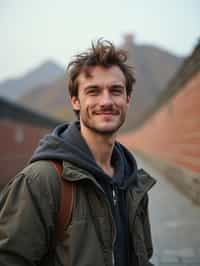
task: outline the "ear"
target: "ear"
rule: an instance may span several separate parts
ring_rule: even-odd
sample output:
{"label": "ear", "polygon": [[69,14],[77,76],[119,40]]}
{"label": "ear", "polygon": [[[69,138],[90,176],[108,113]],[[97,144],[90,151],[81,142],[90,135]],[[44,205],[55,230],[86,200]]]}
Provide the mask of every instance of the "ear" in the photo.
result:
{"label": "ear", "polygon": [[131,95],[128,95],[127,98],[127,104],[129,107],[131,99]]}
{"label": "ear", "polygon": [[78,97],[77,96],[73,96],[70,98],[73,110],[78,111],[80,111],[80,102]]}

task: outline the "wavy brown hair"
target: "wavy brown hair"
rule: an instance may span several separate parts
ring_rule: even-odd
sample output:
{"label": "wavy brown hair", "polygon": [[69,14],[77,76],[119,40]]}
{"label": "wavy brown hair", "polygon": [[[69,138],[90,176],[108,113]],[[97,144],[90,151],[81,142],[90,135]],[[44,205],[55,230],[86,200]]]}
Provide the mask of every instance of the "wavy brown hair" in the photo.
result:
{"label": "wavy brown hair", "polygon": [[127,96],[131,95],[133,89],[133,85],[136,81],[135,77],[134,68],[126,63],[127,59],[127,52],[121,49],[117,49],[110,41],[99,39],[96,43],[92,42],[91,48],[85,52],[75,55],[72,61],[68,64],[67,71],[67,83],[69,91],[71,97],[74,96],[78,96],[78,76],[84,72],[89,76],[89,68],[96,66],[101,66],[107,68],[114,66],[118,66],[125,76]]}

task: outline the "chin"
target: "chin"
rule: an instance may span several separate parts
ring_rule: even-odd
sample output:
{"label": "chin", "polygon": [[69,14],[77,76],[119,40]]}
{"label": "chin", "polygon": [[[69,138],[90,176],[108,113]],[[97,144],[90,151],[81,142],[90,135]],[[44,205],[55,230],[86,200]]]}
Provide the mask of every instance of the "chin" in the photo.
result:
{"label": "chin", "polygon": [[83,126],[98,134],[107,135],[112,135],[116,133],[122,125],[124,121],[123,120],[113,121],[102,121],[90,120],[86,120],[82,119],[82,122]]}
{"label": "chin", "polygon": [[110,135],[114,134],[118,131],[121,126],[122,125],[116,125],[114,126],[108,126],[96,127],[95,131],[101,134],[106,135]]}

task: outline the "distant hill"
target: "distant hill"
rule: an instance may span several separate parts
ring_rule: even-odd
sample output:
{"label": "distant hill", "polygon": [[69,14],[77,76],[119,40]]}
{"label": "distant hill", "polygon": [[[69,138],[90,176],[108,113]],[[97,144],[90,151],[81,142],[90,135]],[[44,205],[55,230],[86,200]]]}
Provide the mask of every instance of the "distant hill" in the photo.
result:
{"label": "distant hill", "polygon": [[39,86],[30,92],[26,94],[20,98],[20,103],[37,111],[43,112],[43,113],[52,115],[54,118],[66,120],[68,121],[74,119],[74,116],[70,103],[66,86],[66,77],[63,75],[62,77],[48,85],[43,85]]}
{"label": "distant hill", "polygon": [[12,100],[15,100],[21,96],[28,93],[33,90],[38,86],[44,84],[49,84],[64,75],[64,68],[52,61],[47,61],[45,62],[35,69],[29,71],[23,76],[16,78],[6,80],[2,82],[0,82],[0,95]]}
{"label": "distant hill", "polygon": [[[125,36],[124,41],[121,47],[125,48],[128,52],[129,64],[134,65],[136,70],[136,77],[137,81],[134,90],[127,121],[122,131],[126,131],[136,126],[153,106],[158,96],[166,87],[167,82],[171,79],[179,67],[183,59],[172,54],[160,48],[148,45],[138,45],[134,43],[133,36],[130,34]],[[29,87],[29,90],[20,97],[20,102],[34,109],[45,113],[50,114],[56,118],[65,119],[71,119],[74,117],[69,104],[68,94],[66,86],[66,77],[62,75],[52,82],[45,84],[41,83],[37,86],[33,86]]]}

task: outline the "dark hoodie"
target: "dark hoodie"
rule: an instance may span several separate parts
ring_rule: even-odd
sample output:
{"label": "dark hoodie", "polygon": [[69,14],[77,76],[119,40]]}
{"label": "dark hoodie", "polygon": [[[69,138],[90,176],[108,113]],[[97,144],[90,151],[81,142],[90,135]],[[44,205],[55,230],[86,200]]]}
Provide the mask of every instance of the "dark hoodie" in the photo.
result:
{"label": "dark hoodie", "polygon": [[108,176],[97,164],[88,146],[80,134],[80,125],[78,121],[69,125],[67,124],[62,124],[54,129],[51,135],[46,135],[40,142],[40,144],[34,153],[31,159],[31,162],[38,160],[61,160],[68,161],[81,168],[86,170],[92,174],[103,189],[110,203],[117,230],[117,236],[115,244],[115,265],[120,266],[129,265],[129,237],[127,208],[125,198],[125,192],[129,187],[131,185],[136,185],[137,181],[137,167],[136,162],[131,153],[120,144],[116,142],[114,146],[111,162],[114,168],[114,176],[112,177]]}

